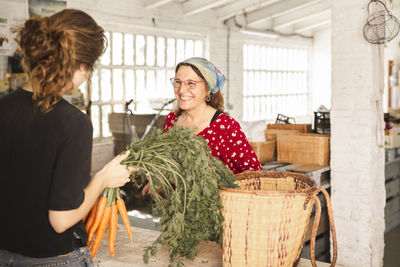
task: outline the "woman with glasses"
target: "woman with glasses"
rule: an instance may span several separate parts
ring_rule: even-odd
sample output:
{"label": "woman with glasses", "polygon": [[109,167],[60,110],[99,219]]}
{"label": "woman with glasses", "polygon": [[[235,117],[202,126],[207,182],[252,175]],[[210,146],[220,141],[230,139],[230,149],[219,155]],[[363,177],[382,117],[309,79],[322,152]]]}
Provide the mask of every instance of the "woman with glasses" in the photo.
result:
{"label": "woman with glasses", "polygon": [[211,149],[213,156],[217,157],[222,161],[235,173],[239,173],[246,170],[261,170],[262,168],[255,153],[249,143],[238,122],[228,115],[224,113],[224,100],[221,91],[225,81],[225,76],[211,62],[203,58],[196,57],[187,59],[176,66],[175,73],[175,77],[171,79],[176,99],[178,103],[178,108],[167,115],[164,125],[164,132],[175,124],[179,126],[196,128],[196,134],[204,138]]}

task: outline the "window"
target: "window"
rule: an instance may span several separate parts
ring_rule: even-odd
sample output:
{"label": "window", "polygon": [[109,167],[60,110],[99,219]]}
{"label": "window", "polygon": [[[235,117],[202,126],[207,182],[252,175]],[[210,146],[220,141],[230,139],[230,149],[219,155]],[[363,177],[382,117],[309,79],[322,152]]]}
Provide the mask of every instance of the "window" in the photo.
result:
{"label": "window", "polygon": [[92,104],[91,109],[91,117],[94,129],[94,138],[105,138],[111,136],[108,123],[108,114],[112,112],[123,112],[125,103],[133,98],[134,102],[130,107],[133,111],[143,113],[155,112],[152,108],[151,103],[158,100],[162,102],[175,97],[170,83],[169,78],[174,77],[174,69],[176,64],[188,57],[197,56],[203,56],[203,40],[199,38],[182,38],[176,37],[126,33],[116,32],[107,32],[108,46],[107,50],[102,56],[92,76],[91,95]]}
{"label": "window", "polygon": [[266,119],[269,120],[274,120],[278,113],[293,117],[307,116],[308,112],[309,91],[308,88],[308,50],[280,47],[245,44],[243,48],[243,121],[250,121]]}

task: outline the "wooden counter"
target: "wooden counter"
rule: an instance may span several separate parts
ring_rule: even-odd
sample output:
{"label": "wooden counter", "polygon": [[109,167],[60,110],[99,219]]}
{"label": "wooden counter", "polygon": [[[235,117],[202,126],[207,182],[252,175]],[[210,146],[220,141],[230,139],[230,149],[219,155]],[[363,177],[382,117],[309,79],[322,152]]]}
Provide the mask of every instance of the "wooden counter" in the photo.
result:
{"label": "wooden counter", "polygon": [[[159,232],[152,230],[142,228],[132,227],[133,233],[133,243],[130,243],[127,233],[123,225],[118,224],[118,228],[115,246],[115,256],[111,257],[108,250],[108,237],[107,232],[103,239],[94,261],[96,267],[126,267],[130,266],[139,267],[164,267],[168,266],[168,262],[169,256],[167,248],[159,246],[156,257],[151,257],[148,264],[143,263],[143,252],[145,247],[151,245],[154,240],[158,237]],[[197,267],[222,267],[222,249],[214,242],[202,242],[200,245],[200,249],[198,254],[194,261],[183,260],[184,266]],[[306,259],[301,259],[297,267],[308,267],[312,266],[310,261]],[[318,267],[327,267],[331,265],[328,263],[318,262]]]}

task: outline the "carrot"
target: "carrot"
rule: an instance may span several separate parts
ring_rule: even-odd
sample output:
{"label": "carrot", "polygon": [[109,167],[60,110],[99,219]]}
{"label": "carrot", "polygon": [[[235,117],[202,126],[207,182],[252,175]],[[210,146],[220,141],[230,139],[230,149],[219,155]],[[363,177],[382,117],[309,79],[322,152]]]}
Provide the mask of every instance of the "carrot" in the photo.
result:
{"label": "carrot", "polygon": [[121,198],[117,198],[117,200],[116,201],[118,210],[121,216],[121,217],[126,229],[127,229],[128,235],[131,240],[133,239],[133,236],[127,213],[126,207],[123,200]]}
{"label": "carrot", "polygon": [[111,215],[109,223],[109,238],[108,242],[109,246],[109,251],[112,257],[113,256],[115,255],[115,241],[117,229],[118,219],[118,213],[117,206],[114,202],[111,207]]}
{"label": "carrot", "polygon": [[102,197],[101,195],[99,202],[98,200],[98,204],[94,221],[90,229],[88,236],[88,247],[89,247],[95,233],[100,223],[103,216],[103,214],[105,210],[107,202],[107,198],[104,194]]}
{"label": "carrot", "polygon": [[97,198],[89,214],[90,214],[87,219],[85,223],[85,227],[87,232],[89,232],[89,230],[93,223],[95,215],[96,209],[97,211],[98,198]]}
{"label": "carrot", "polygon": [[96,236],[94,239],[91,249],[91,257],[93,258],[95,255],[100,245],[102,239],[104,235],[108,224],[110,219],[111,213],[111,206],[106,206],[104,210],[104,213],[101,219],[101,221],[96,232]]}

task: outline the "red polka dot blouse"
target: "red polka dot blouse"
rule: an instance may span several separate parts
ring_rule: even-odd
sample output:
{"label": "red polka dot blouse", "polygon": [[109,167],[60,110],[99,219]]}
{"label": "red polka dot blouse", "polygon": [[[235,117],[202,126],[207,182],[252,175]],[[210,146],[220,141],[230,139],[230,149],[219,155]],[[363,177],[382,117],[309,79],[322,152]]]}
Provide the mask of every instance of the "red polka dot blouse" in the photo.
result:
{"label": "red polka dot blouse", "polygon": [[[213,156],[217,157],[229,167],[235,174],[248,170],[261,170],[262,168],[254,151],[250,145],[238,122],[231,117],[223,113],[207,127],[197,134],[204,138],[211,149]],[[168,114],[164,123],[163,132],[165,132],[168,128],[173,126],[173,122],[177,120],[177,116],[172,112]]]}

